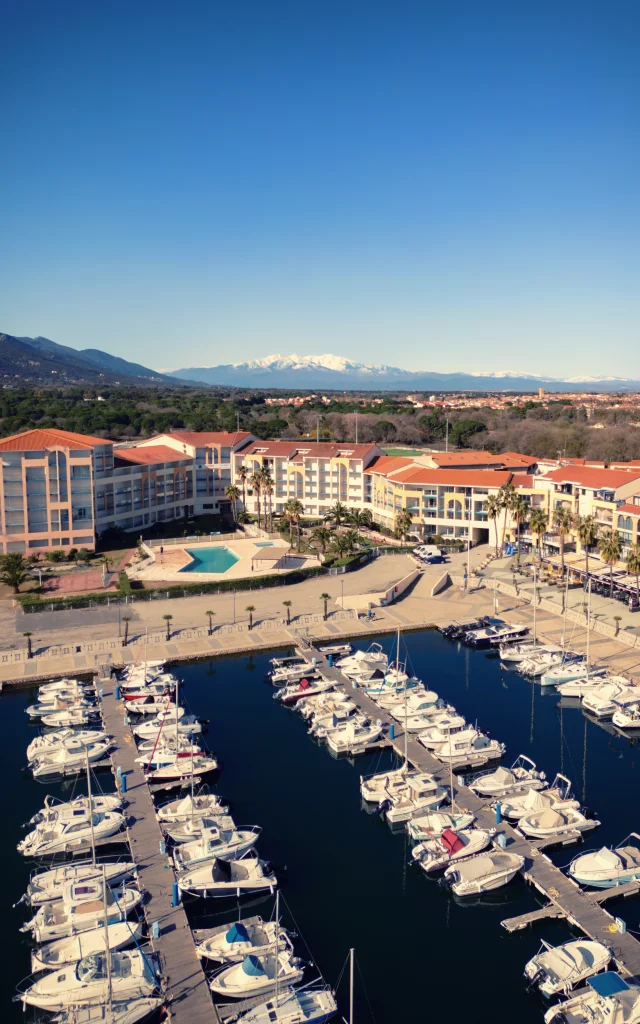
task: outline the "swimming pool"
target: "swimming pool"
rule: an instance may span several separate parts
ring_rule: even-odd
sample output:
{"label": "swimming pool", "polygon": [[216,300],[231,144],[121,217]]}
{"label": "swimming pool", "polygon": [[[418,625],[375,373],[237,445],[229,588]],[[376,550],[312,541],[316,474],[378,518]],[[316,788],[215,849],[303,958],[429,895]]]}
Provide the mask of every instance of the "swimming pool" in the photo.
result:
{"label": "swimming pool", "polygon": [[196,549],[185,549],[186,553],[193,559],[189,564],[181,568],[179,572],[192,572],[221,574],[226,572],[236,563],[240,561],[240,557],[224,546],[215,546]]}
{"label": "swimming pool", "polygon": [[261,548],[267,547],[270,546],[274,546],[272,542],[269,541],[265,542],[256,542],[255,546]]}

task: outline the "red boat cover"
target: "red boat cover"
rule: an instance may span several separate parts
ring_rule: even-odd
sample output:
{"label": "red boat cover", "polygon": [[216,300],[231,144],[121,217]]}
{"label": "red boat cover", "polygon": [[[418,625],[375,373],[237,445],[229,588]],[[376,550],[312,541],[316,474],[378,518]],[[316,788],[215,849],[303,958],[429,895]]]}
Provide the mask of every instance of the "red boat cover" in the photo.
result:
{"label": "red boat cover", "polygon": [[303,690],[310,688],[310,683],[308,679],[304,678],[303,678],[300,683],[300,689]]}
{"label": "red boat cover", "polygon": [[442,833],[441,842],[446,852],[450,855],[456,853],[464,847],[464,843],[463,842],[456,833],[449,829],[447,829]]}

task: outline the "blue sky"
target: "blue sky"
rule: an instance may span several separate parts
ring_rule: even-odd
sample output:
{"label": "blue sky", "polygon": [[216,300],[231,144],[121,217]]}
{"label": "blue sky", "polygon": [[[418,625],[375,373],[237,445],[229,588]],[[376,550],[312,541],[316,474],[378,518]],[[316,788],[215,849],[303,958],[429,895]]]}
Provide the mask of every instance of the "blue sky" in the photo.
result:
{"label": "blue sky", "polygon": [[157,367],[212,365],[281,352],[332,352],[363,361],[437,370],[530,370],[556,375],[596,373],[639,377],[640,163],[640,6],[636,0],[403,2],[225,2],[213,0],[4,0],[2,7],[0,234],[0,331],[21,335],[41,334],[75,347],[97,347]]}

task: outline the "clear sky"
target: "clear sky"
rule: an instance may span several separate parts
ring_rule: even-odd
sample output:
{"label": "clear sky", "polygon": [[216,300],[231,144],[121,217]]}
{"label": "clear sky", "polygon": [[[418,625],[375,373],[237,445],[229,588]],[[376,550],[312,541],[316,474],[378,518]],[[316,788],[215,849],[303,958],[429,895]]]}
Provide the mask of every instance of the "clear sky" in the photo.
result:
{"label": "clear sky", "polygon": [[4,0],[0,6],[0,147],[0,332],[44,336],[78,347],[96,347],[157,367],[212,365],[281,352],[331,352],[363,361],[442,371],[526,370],[554,375],[607,374],[640,377],[640,3],[636,0],[323,0]]}

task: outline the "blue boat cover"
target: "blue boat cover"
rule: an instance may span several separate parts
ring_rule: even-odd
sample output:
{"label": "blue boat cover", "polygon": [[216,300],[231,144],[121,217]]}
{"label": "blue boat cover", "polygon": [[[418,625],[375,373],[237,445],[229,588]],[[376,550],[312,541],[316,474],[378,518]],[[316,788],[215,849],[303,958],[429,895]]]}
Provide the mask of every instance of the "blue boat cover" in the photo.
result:
{"label": "blue boat cover", "polygon": [[249,955],[244,960],[242,966],[243,972],[249,976],[259,976],[265,973],[258,958],[253,955]]}
{"label": "blue boat cover", "polygon": [[239,922],[232,925],[226,934],[226,941],[230,943],[237,942],[245,942],[249,941],[249,936],[244,925],[240,922]]}
{"label": "blue boat cover", "polygon": [[609,997],[630,989],[627,983],[617,972],[606,972],[588,979],[588,985],[599,995],[603,997]]}

